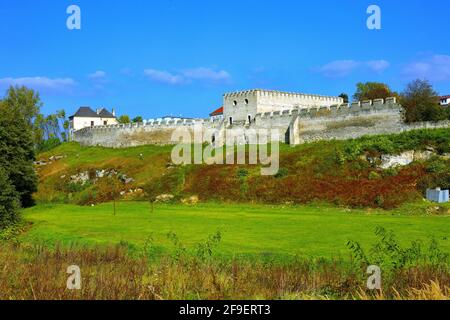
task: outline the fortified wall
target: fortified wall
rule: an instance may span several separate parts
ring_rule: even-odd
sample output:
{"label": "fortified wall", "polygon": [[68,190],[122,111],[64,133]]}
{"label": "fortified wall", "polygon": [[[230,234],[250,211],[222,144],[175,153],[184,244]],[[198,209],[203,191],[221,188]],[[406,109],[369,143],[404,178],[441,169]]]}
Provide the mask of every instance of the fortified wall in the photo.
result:
{"label": "fortified wall", "polygon": [[194,128],[200,128],[202,133],[196,142],[221,143],[228,132],[239,131],[238,143],[249,143],[251,135],[256,131],[263,130],[277,130],[280,142],[294,145],[321,140],[341,140],[360,137],[366,135],[388,134],[425,128],[450,128],[450,122],[446,121],[438,123],[419,123],[411,125],[404,124],[402,120],[402,109],[395,98],[381,99],[303,109],[299,108],[259,113],[251,121],[247,120],[235,121],[231,123],[226,119],[213,121],[200,119],[196,120],[178,120],[156,121],[144,124],[137,124],[102,126],[92,127],[73,132],[73,140],[87,146],[101,146],[117,148],[151,144],[165,145],[180,143],[172,140],[172,135],[178,128],[184,128],[194,137]]}
{"label": "fortified wall", "polygon": [[175,130],[182,128],[187,130],[194,138],[194,127],[197,131],[201,128],[202,134],[201,142],[210,142],[211,138],[215,131],[223,127],[222,121],[200,120],[198,120],[164,120],[145,123],[121,124],[115,125],[90,127],[79,130],[72,133],[72,140],[78,142],[82,145],[87,146],[101,146],[115,148],[121,148],[145,145],[167,145],[180,143],[178,141],[172,140],[172,136]]}

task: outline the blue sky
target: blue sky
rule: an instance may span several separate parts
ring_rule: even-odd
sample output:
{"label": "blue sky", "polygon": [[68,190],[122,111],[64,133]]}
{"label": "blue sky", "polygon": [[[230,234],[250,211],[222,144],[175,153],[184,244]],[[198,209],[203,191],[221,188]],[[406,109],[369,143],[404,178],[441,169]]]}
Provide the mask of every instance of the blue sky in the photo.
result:
{"label": "blue sky", "polygon": [[[63,107],[70,115],[80,106],[116,108],[119,114],[141,115],[147,118],[165,115],[204,116],[221,105],[223,92],[259,88],[333,95],[343,92],[353,94],[356,81],[381,81],[389,83],[393,89],[401,91],[407,82],[416,78],[428,78],[440,94],[450,94],[450,22],[448,18],[450,2],[446,0],[341,0],[300,1],[296,0],[229,0],[225,1],[201,0],[70,0],[2,0],[0,4],[0,89],[3,93],[10,84],[23,84],[38,90],[45,105],[43,111],[47,114]],[[372,4],[379,5],[382,13],[382,30],[370,30],[366,27],[367,7]],[[73,3],[81,8],[81,30],[68,30],[66,8]]]}

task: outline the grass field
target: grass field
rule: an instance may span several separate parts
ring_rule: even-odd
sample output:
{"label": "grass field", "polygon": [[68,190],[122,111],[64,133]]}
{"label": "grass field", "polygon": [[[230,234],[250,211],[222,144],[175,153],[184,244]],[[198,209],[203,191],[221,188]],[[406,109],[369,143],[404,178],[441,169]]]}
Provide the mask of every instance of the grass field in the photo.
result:
{"label": "grass field", "polygon": [[113,215],[113,204],[109,203],[98,205],[94,207],[83,207],[72,205],[39,205],[24,212],[25,220],[33,222],[33,227],[21,237],[23,241],[31,243],[45,242],[49,245],[60,242],[64,244],[109,244],[126,243],[132,247],[140,249],[151,235],[156,252],[169,252],[176,248],[166,235],[171,232],[176,234],[181,243],[189,249],[195,249],[196,244],[203,242],[210,236],[220,231],[222,236],[222,240],[216,250],[217,254],[229,257],[235,256],[272,255],[277,257],[300,256],[333,258],[338,257],[348,258],[349,254],[346,244],[348,240],[359,241],[363,246],[369,246],[375,239],[374,230],[378,226],[394,231],[400,243],[407,246],[413,239],[426,241],[433,236],[438,240],[443,251],[450,253],[450,215],[425,215],[426,210],[432,206],[426,202],[408,205],[392,211],[372,210],[352,210],[324,205],[292,206],[239,205],[229,204],[203,204],[195,206],[171,205],[156,205],[153,214],[146,202],[123,202],[117,204],[117,214]]}

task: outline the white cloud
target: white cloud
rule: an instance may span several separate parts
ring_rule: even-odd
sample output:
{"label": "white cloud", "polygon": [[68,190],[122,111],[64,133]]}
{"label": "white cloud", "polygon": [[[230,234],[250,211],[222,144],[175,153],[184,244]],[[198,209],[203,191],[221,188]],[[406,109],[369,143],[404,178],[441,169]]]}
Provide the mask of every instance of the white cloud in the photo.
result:
{"label": "white cloud", "polygon": [[214,82],[226,82],[230,80],[231,80],[231,78],[230,74],[226,71],[222,70],[218,71],[208,68],[200,67],[201,68],[189,69],[185,70],[182,72],[183,76],[187,79],[196,80],[204,80]]}
{"label": "white cloud", "polygon": [[102,71],[98,70],[100,71],[97,71],[93,73],[88,75],[88,77],[92,80],[101,80],[105,79],[107,75],[106,72]]}
{"label": "white cloud", "polygon": [[318,72],[328,77],[342,77],[347,75],[354,71],[355,69],[359,67],[360,64],[356,61],[352,60],[336,60],[338,61],[333,61],[318,68],[317,69]]}
{"label": "white cloud", "polygon": [[225,83],[230,82],[231,78],[230,74],[226,71],[222,70],[217,71],[213,69],[209,68],[199,67],[201,68],[186,69],[176,73],[172,73],[167,71],[162,70],[148,69],[144,70],[144,74],[151,80],[157,82],[172,85],[176,85],[192,83],[192,82],[197,81],[205,83]]}
{"label": "white cloud", "polygon": [[365,63],[369,69],[370,69],[375,72],[381,73],[383,72],[390,67],[390,63],[388,61],[384,60],[375,60],[371,61],[368,61]]}
{"label": "white cloud", "polygon": [[181,84],[185,82],[185,79],[180,75],[171,74],[170,72],[157,70],[153,69],[146,69],[144,72],[147,77],[148,78],[153,81],[166,84],[174,85]]}
{"label": "white cloud", "polygon": [[344,77],[348,75],[357,70],[363,69],[367,69],[373,72],[381,73],[385,71],[390,65],[389,61],[383,60],[360,61],[352,60],[336,60],[314,69],[315,71],[320,73],[327,77]]}
{"label": "white cloud", "polygon": [[450,56],[446,55],[431,55],[420,60],[409,64],[404,67],[403,72],[404,76],[410,79],[427,79],[431,81],[445,81],[450,80]]}
{"label": "white cloud", "polygon": [[0,78],[0,87],[19,86],[25,86],[36,90],[43,91],[63,91],[71,88],[77,84],[73,79],[69,78],[54,78],[54,79],[46,77],[28,77],[16,78],[8,77],[6,78]]}

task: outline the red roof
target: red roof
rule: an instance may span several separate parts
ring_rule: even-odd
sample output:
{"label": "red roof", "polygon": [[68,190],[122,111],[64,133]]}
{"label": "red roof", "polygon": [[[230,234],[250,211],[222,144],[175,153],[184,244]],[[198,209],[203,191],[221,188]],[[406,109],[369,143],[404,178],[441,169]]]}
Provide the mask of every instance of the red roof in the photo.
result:
{"label": "red roof", "polygon": [[210,114],[210,116],[216,116],[223,115],[224,109],[223,105],[222,107],[221,107]]}
{"label": "red roof", "polygon": [[440,99],[442,100],[446,99],[450,99],[450,95],[446,95],[448,96],[441,96]]}

